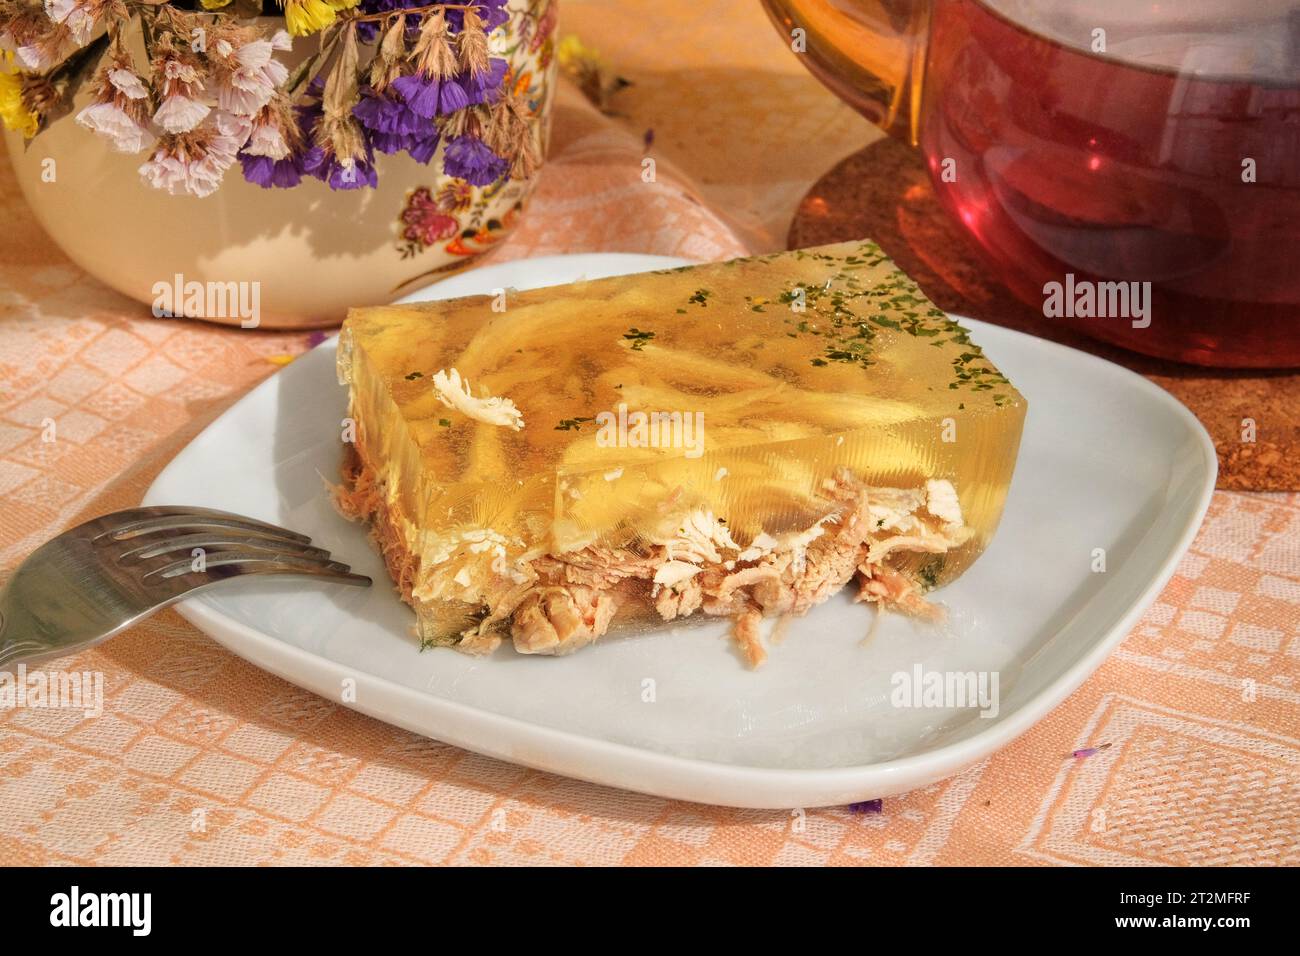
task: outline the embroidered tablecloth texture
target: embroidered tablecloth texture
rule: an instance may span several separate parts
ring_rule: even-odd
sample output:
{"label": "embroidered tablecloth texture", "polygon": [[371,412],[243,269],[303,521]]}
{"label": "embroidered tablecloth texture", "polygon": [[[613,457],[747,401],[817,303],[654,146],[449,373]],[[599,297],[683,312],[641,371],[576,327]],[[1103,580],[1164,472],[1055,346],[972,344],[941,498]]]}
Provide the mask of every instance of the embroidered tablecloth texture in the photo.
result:
{"label": "embroidered tablecloth texture", "polygon": [[[949,780],[885,802],[879,815],[841,810],[770,812],[709,808],[601,788],[493,761],[406,733],[298,689],[235,658],[170,612],[60,667],[104,672],[104,714],[22,708],[0,710],[0,863],[714,863],[785,864],[1300,863],[1300,495],[1217,493],[1205,525],[1166,591],[1100,671],[1034,729],[987,761]],[[633,84],[617,96],[618,117],[601,116],[567,88],[558,102],[552,155],[523,223],[493,259],[586,250],[641,251],[710,259],[780,247],[797,198],[835,160],[867,142],[875,133],[815,83],[781,46],[754,0],[719,2],[705,17],[683,0],[655,4],[656,29],[627,28],[645,16],[644,4],[565,0],[561,33],[575,32]],[[28,214],[6,165],[0,179],[0,573],[6,574],[39,542],[91,515],[134,505],[159,469],[198,432],[276,366],[267,357],[306,349],[306,335],[251,332],[149,318],[143,309],[86,277],[62,256]],[[641,178],[649,128],[657,181]],[[1086,760],[1070,758],[1072,750],[1110,744]],[[40,440],[45,420],[56,422],[58,442]]]}

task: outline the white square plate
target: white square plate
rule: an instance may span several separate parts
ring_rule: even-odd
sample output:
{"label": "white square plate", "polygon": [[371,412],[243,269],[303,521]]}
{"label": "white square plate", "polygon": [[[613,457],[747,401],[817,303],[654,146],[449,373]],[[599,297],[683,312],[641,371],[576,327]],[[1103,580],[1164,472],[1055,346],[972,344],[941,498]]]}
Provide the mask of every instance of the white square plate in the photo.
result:
{"label": "white square plate", "polygon": [[[1216,454],[1203,428],[1177,400],[1139,376],[1089,355],[998,327],[968,321],[975,339],[1030,401],[1020,457],[1002,523],[988,551],[963,577],[936,595],[950,608],[949,624],[937,629],[887,614],[868,643],[873,613],[842,594],[793,624],[760,671],[744,667],[721,622],[609,639],[568,658],[518,656],[507,646],[485,659],[446,650],[418,652],[410,612],[398,599],[363,527],[342,520],[327,501],[322,479],[336,480],[347,394],[336,384],[332,338],[257,387],[194,440],[156,479],[143,503],[200,505],[249,515],[302,531],[377,582],[371,589],[329,587],[291,579],[238,581],[185,601],[178,610],[201,630],[259,667],[336,701],[353,680],[356,709],[398,726],[491,756],[595,782],[682,799],[737,806],[787,808],[840,804],[902,792],[958,772],[1023,733],[1090,675],[1164,586],[1201,522],[1216,480]],[[662,257],[603,254],[544,258],[483,267],[423,291],[419,298],[442,298],[512,287],[520,289],[681,264]],[[997,672],[997,708],[908,708],[891,704],[894,674]],[[1105,572],[1092,571],[1097,548],[1105,550]]]}

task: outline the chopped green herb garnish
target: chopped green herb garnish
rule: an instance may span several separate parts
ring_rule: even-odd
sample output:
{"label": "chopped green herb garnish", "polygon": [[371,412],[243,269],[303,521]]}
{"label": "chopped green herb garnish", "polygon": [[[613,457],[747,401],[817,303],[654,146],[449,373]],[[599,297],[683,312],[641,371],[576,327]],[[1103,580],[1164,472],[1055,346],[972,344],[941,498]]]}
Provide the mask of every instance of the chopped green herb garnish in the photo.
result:
{"label": "chopped green herb garnish", "polygon": [[937,587],[939,574],[943,571],[944,561],[941,557],[928,562],[919,569],[918,576],[924,585],[926,590],[931,590]]}

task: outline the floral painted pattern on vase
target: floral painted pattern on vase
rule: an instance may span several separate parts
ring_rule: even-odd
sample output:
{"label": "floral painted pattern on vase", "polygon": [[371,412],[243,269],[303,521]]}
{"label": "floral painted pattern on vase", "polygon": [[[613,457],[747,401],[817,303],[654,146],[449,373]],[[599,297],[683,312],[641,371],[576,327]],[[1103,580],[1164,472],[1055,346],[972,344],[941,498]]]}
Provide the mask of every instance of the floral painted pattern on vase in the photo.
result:
{"label": "floral painted pattern on vase", "polygon": [[[418,186],[409,190],[396,221],[396,248],[401,259],[415,259],[432,250],[457,257],[451,261],[410,276],[398,289],[436,273],[450,273],[466,267],[472,258],[485,252],[508,233],[519,217],[533,183],[508,177],[484,187],[476,187],[462,179],[441,177],[435,186]],[[557,0],[529,0],[528,4],[512,5],[512,17],[492,35],[493,53],[507,59],[509,67],[505,80],[528,105],[531,124],[544,152],[549,138],[548,107],[555,81],[554,40],[557,23]]]}

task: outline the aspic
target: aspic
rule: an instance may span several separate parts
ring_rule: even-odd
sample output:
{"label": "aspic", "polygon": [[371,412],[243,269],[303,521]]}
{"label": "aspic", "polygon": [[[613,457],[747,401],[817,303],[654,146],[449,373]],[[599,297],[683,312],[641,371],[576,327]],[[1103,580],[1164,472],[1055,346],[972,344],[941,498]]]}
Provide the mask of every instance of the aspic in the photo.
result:
{"label": "aspic", "polygon": [[[510,294],[502,311],[487,297],[352,310],[339,340],[338,367],[355,427],[337,500],[347,515],[368,519],[403,599],[414,608],[421,641],[484,654],[508,638],[522,654],[564,654],[588,645],[615,626],[659,623],[700,614],[729,618],[751,664],[766,655],[761,621],[799,615],[856,581],[858,599],[913,615],[935,615],[924,593],[957,577],[983,551],[998,521],[1016,458],[1027,403],[960,326],[932,304],[874,243],[861,241]],[[608,423],[667,414],[698,424],[703,443],[610,441]]]}

